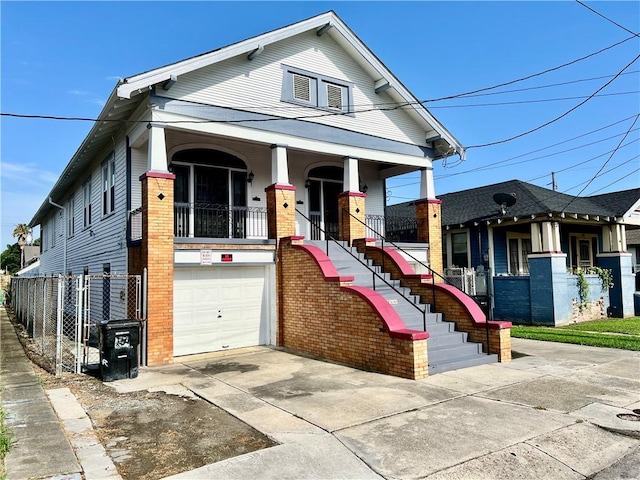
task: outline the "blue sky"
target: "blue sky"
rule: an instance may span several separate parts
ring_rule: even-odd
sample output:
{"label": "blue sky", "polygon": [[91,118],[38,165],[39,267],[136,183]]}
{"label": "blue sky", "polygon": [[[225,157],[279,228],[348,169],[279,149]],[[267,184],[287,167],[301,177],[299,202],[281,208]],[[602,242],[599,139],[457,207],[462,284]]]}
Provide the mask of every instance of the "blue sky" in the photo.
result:
{"label": "blue sky", "polygon": [[[5,113],[97,117],[118,79],[208,51],[333,9],[419,100],[431,100],[484,88],[544,71],[625,40],[632,35],[575,2],[68,2],[1,2],[1,111]],[[476,147],[510,138],[544,124],[572,109],[621,72],[640,52],[639,37],[604,52],[556,71],[474,96],[424,103],[469,151],[465,163],[455,157],[436,164],[436,192],[440,194],[518,178],[550,189],[551,172],[556,172],[557,190],[570,194],[594,194],[640,187],[640,119],[622,142],[640,108],[640,61],[636,61],[596,96],[560,120],[529,135],[494,146]],[[1,117],[0,170],[0,246],[15,242],[10,233],[18,222],[28,223],[88,131],[91,123]],[[635,33],[640,31],[640,2],[588,2],[589,6]],[[388,182],[389,204],[417,198],[416,174]]]}

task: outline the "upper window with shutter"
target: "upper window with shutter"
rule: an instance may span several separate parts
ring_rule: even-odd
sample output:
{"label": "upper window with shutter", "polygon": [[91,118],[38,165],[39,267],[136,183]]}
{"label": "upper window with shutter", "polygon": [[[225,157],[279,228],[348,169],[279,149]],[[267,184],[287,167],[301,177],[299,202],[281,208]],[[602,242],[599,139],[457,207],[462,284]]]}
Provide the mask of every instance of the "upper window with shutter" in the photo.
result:
{"label": "upper window with shutter", "polygon": [[282,101],[308,106],[325,110],[353,113],[352,98],[353,84],[345,81],[289,66],[283,65],[283,74]]}
{"label": "upper window with shutter", "polygon": [[299,100],[306,102],[311,102],[311,78],[301,75],[297,74],[293,74],[293,95],[294,99]]}

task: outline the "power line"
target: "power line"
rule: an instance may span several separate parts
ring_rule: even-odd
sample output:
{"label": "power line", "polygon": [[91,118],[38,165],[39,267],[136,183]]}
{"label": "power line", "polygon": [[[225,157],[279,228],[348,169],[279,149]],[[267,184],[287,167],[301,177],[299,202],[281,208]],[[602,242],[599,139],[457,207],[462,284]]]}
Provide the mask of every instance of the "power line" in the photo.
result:
{"label": "power line", "polygon": [[430,102],[453,99],[495,89],[534,78],[560,69],[574,64],[599,54],[626,42],[636,37],[636,33],[634,35],[623,40],[615,43],[597,51],[571,61],[545,70],[540,72],[516,79],[498,84],[493,86],[477,89],[469,92],[448,96],[428,100],[425,102]]}
{"label": "power line", "polygon": [[[481,93],[469,95],[465,95],[462,99],[488,96],[492,96],[534,90],[543,89],[560,86],[563,86],[591,81],[614,77],[614,75],[605,75],[599,76],[556,83],[524,88],[505,90],[497,92]],[[625,72],[621,75],[631,75],[640,72],[640,70],[632,70],[634,71]],[[426,100],[421,103],[427,103],[437,101],[437,100]]]}
{"label": "power line", "polygon": [[[481,171],[489,170],[511,166],[557,155],[588,146],[601,141],[607,140],[621,135],[616,135],[601,140],[563,151],[539,157],[529,159],[514,163],[509,165],[495,166],[498,162],[477,168],[472,170],[445,175],[440,175],[434,176],[434,179],[448,178],[454,176]],[[560,173],[580,165],[588,163],[609,154],[614,153],[617,149],[613,149],[580,162],[560,170],[556,170],[555,173]],[[398,185],[393,185],[394,188],[416,185],[420,183],[419,181],[420,180]],[[640,139],[634,139],[626,143],[617,147],[618,150],[640,141]],[[548,176],[546,174],[530,180],[535,180]],[[632,131],[636,131],[640,129],[635,129]]]}
{"label": "power line", "polygon": [[[631,174],[635,173],[640,172],[640,168],[637,168],[614,181],[608,184],[601,188],[590,193],[590,196],[594,195],[594,194],[603,190],[619,182],[628,178]],[[634,157],[637,158],[639,157]]]}
{"label": "power line", "polygon": [[[593,161],[608,154],[613,151],[609,151],[595,157],[593,157],[587,160],[582,161],[559,170],[555,170],[555,173],[561,173],[566,171]],[[540,176],[526,180],[528,182],[535,181],[548,176],[548,173]],[[627,144],[622,146],[623,147],[632,143],[635,143],[636,140],[632,141]],[[634,156],[630,161],[638,157],[639,156]]]}
{"label": "power line", "polygon": [[587,96],[581,96],[565,97],[545,99],[524,100],[505,102],[483,103],[473,104],[451,105],[446,105],[430,106],[429,109],[452,108],[485,107],[490,106],[516,105],[521,104],[531,104],[561,101],[591,98],[626,95],[635,94],[640,93],[640,91],[632,91],[628,92],[619,92]]}
{"label": "power line", "polygon": [[627,132],[624,136],[620,141],[617,146],[606,161],[603,164],[596,174],[589,180],[585,186],[563,209],[563,211],[581,194],[582,194],[587,187],[591,184],[600,173],[613,157],[631,131],[640,116],[640,114],[637,114],[634,120],[627,131]]}
{"label": "power line", "polygon": [[640,36],[638,33],[634,32],[620,24],[605,16],[586,4],[579,0],[576,0],[577,2],[578,3],[592,12],[609,22],[613,24],[631,34],[636,37]]}
{"label": "power line", "polygon": [[590,100],[619,77],[623,72],[640,58],[640,54],[639,54],[611,79],[599,88],[587,98],[562,114],[547,122],[532,129],[502,140],[478,145],[468,146],[466,149],[487,147],[505,143],[525,136],[540,130],[556,122],[565,117],[586,103]]}
{"label": "power line", "polygon": [[[570,138],[562,141],[502,160],[461,172],[456,172],[451,174],[437,175],[434,178],[436,179],[462,175],[482,170],[488,167],[501,164],[555,147],[612,127],[620,123],[622,123],[635,117],[635,114],[599,128]],[[579,145],[579,146],[552,154],[531,159],[534,160],[551,156],[592,145],[592,144],[608,140],[622,135],[622,133],[600,139],[597,141]],[[577,166],[594,160],[611,152],[606,152],[602,154],[574,165]],[[394,186],[398,187],[414,185],[420,182],[412,182]],[[567,169],[557,171],[558,173]],[[541,178],[547,174],[534,179]],[[408,178],[408,175],[403,178]]]}

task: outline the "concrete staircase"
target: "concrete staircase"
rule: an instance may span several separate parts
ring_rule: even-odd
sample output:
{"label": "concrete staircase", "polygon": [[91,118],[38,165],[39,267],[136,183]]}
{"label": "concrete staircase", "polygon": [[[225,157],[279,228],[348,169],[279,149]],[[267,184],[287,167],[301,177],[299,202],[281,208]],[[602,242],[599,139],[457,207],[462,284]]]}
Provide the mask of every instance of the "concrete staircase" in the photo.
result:
{"label": "concrete staircase", "polygon": [[[385,298],[403,320],[408,329],[430,332],[427,342],[428,349],[429,373],[432,374],[489,363],[494,363],[498,361],[497,355],[483,353],[481,344],[468,342],[467,333],[455,331],[455,324],[444,320],[442,313],[432,312],[430,304],[421,303],[420,298],[412,294],[408,289],[401,286],[399,280],[392,280],[389,274],[382,272],[380,267],[375,266],[354,248],[346,246],[346,242],[329,242],[327,251],[327,241],[307,241],[306,243],[316,246],[324,251],[331,260],[340,275],[353,276],[355,285],[373,289]],[[370,269],[376,271],[380,276],[375,276]]]}

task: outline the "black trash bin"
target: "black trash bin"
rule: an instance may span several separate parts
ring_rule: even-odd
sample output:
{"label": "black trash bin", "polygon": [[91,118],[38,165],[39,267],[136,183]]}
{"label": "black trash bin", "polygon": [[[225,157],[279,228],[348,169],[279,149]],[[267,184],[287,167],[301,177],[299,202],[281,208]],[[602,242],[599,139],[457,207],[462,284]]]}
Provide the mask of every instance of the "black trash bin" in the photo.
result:
{"label": "black trash bin", "polygon": [[102,380],[106,382],[122,379],[138,377],[138,346],[140,341],[141,321],[129,319],[121,320],[108,320],[100,322],[99,348],[100,352],[100,372]]}

